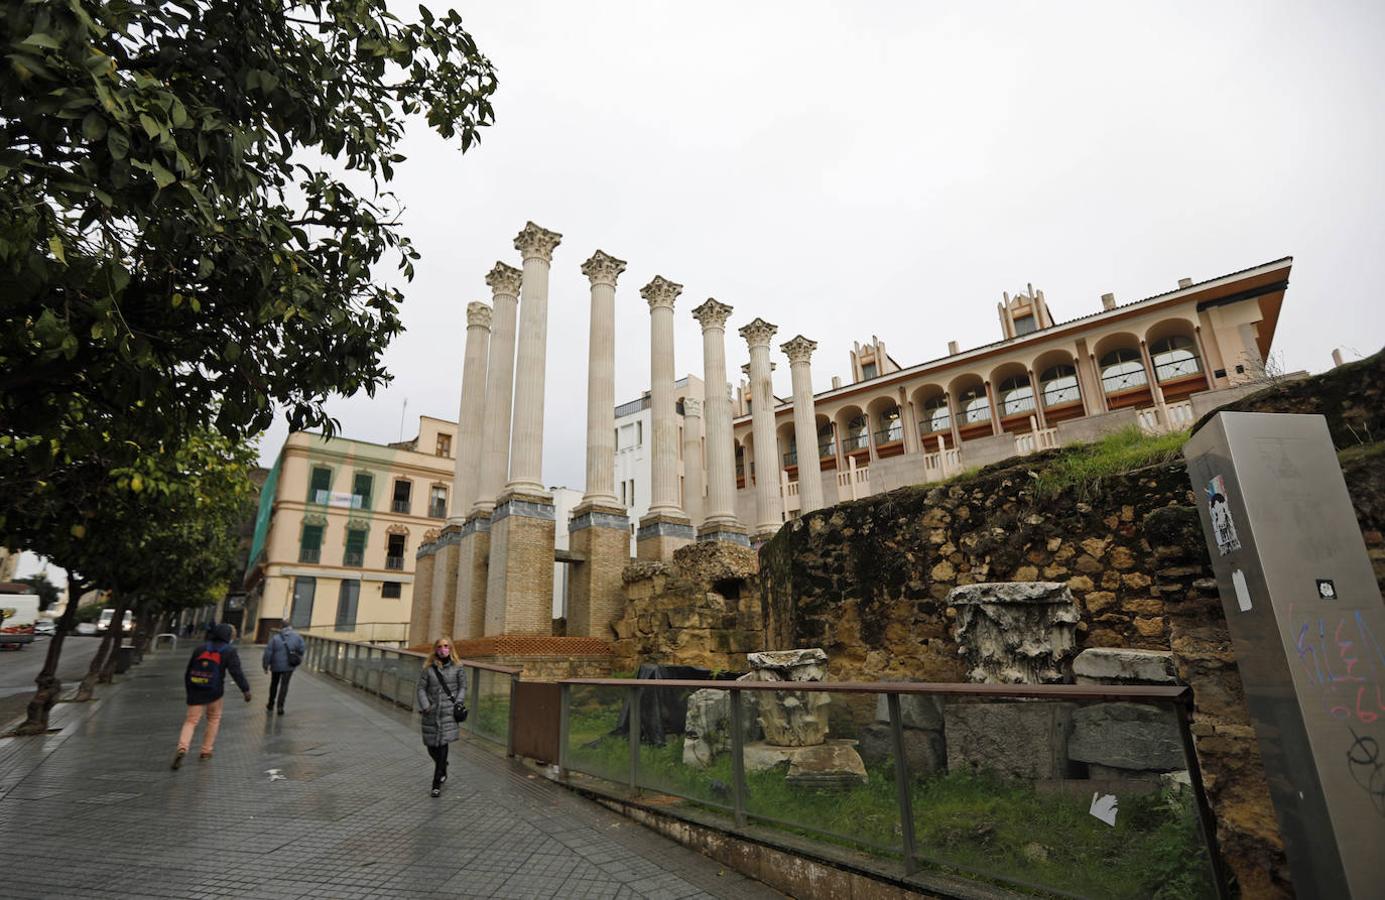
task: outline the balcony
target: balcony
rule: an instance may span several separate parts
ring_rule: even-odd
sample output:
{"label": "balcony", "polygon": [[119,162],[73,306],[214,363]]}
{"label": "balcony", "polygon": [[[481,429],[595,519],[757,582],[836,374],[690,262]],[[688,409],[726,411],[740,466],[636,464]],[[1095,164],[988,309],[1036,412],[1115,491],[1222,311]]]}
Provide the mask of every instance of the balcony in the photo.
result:
{"label": "balcony", "polygon": [[343,566],[359,567],[363,566],[364,558],[364,551],[348,551],[344,552],[343,561]]}
{"label": "balcony", "polygon": [[301,547],[298,559],[298,562],[316,564],[320,562],[320,548]]}
{"label": "balcony", "polygon": [[848,453],[861,450],[865,450],[869,448],[869,436],[865,433],[854,435],[847,435],[842,440],[843,451]]}
{"label": "balcony", "polygon": [[835,442],[830,441],[818,445],[820,459],[830,459],[835,458]]}
{"label": "balcony", "polygon": [[1195,356],[1155,365],[1156,378],[1161,384],[1199,374],[1203,371],[1199,358]]}
{"label": "balcony", "polygon": [[887,444],[902,441],[903,431],[902,426],[897,423],[890,427],[876,432],[875,437],[877,445]]}
{"label": "balcony", "polygon": [[404,499],[393,499],[391,506],[391,511],[395,513],[410,514],[411,510],[411,504],[410,500]]}
{"label": "balcony", "polygon": [[446,511],[446,500],[435,500],[430,503],[429,510],[429,516],[438,519],[445,519],[447,514]]}
{"label": "balcony", "polygon": [[396,570],[403,570],[405,558],[401,555],[387,555],[385,569]]}
{"label": "balcony", "polygon": [[792,450],[783,454],[783,463],[785,467],[797,466],[798,462],[797,450]]}

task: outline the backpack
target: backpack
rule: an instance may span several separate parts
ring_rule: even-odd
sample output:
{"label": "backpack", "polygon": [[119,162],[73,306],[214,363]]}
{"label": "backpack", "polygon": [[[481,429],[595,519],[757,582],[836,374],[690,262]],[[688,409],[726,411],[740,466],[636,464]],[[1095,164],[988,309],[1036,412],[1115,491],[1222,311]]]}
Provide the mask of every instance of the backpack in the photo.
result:
{"label": "backpack", "polygon": [[215,645],[208,643],[200,648],[194,657],[186,675],[186,686],[188,690],[203,693],[221,694],[223,690],[224,674],[222,653]]}

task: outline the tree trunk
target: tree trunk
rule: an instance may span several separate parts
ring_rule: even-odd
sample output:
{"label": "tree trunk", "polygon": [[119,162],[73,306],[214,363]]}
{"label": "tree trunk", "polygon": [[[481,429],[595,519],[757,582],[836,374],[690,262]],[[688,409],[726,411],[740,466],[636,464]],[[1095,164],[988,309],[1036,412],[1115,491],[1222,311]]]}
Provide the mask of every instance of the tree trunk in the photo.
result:
{"label": "tree trunk", "polygon": [[68,598],[67,605],[49,644],[44,665],[35,680],[37,691],[28,706],[26,720],[14,732],[19,735],[35,735],[47,733],[49,714],[58,699],[62,686],[56,674],[64,641],[74,622],[81,593],[85,587],[69,571],[68,576]]}
{"label": "tree trunk", "polygon": [[154,635],[159,633],[158,624],[158,618],[152,610],[145,610],[137,617],[136,624],[135,644],[136,648],[136,661],[141,662],[144,654],[149,651]]}
{"label": "tree trunk", "polygon": [[123,593],[116,593],[114,614],[111,625],[103,636],[97,651],[90,663],[88,671],[83,678],[77,690],[74,701],[85,702],[93,698],[95,688],[107,659],[113,656],[112,646],[123,618],[126,601]]}
{"label": "tree trunk", "polygon": [[[117,605],[113,619],[112,628],[108,630],[108,635],[114,633],[115,637],[108,650],[98,671],[98,684],[110,684],[113,679],[115,665],[126,634],[123,624],[125,613],[129,605],[128,599],[122,597],[117,600]],[[132,615],[132,630],[134,624]]]}

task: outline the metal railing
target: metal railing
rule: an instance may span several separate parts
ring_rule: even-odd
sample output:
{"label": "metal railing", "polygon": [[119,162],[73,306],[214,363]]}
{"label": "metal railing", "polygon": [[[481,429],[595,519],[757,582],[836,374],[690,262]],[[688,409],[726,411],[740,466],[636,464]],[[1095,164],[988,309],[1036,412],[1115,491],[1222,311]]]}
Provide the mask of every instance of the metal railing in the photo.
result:
{"label": "metal railing", "polygon": [[[304,664],[309,670],[325,674],[412,711],[416,709],[417,686],[428,655],[406,650],[305,634],[307,649]],[[468,678],[466,703],[470,711],[467,720],[460,725],[462,731],[502,746],[513,756],[514,692],[522,670],[462,659]]]}
{"label": "metal railing", "polygon": [[364,555],[364,551],[348,551],[343,552],[343,565],[358,567],[363,565]]}
{"label": "metal railing", "polygon": [[875,433],[875,437],[877,445],[898,442],[903,440],[903,425],[897,422],[886,429],[879,430]]}
{"label": "metal railing", "polygon": [[441,519],[446,517],[446,505],[445,501],[435,501],[430,503],[429,510],[429,517]]}
{"label": "metal railing", "polygon": [[864,433],[855,435],[846,435],[841,439],[843,451],[848,452],[869,448],[869,436]]}
{"label": "metal railing", "polygon": [[391,511],[397,513],[410,514],[411,510],[411,501],[406,499],[393,499],[391,505]]}
{"label": "metal railing", "polygon": [[783,464],[786,466],[796,466],[798,462],[798,455],[796,450],[792,450],[783,454]]}
{"label": "metal railing", "polygon": [[1199,374],[1203,371],[1200,358],[1193,356],[1182,359],[1154,365],[1157,380],[1161,383]]}
{"label": "metal railing", "polygon": [[388,555],[386,558],[386,569],[395,570],[401,570],[404,568],[405,556]]}
{"label": "metal railing", "polygon": [[320,560],[320,548],[300,547],[298,561],[304,563],[312,563],[317,564]]}
{"label": "metal railing", "polygon": [[[1062,896],[1150,896],[1176,878],[1183,896],[1227,895],[1190,731],[1191,693],[1184,687],[790,682],[648,680],[572,679],[560,681],[559,779],[584,791],[639,806],[667,816],[704,825],[711,819],[737,836],[753,825],[757,843],[776,829],[787,834],[781,848],[793,853],[805,834],[817,843],[858,851],[849,858],[878,873],[925,888],[956,882],[957,874]],[[1158,758],[1117,759],[1132,719],[1139,719],[1163,750]],[[678,734],[659,710],[686,706],[686,734]],[[1129,778],[1095,760],[1126,764]],[[1049,865],[1050,854],[1062,854],[1062,865]],[[643,734],[654,721],[662,734]],[[1177,872],[1162,868],[1175,857]]]}
{"label": "metal railing", "polygon": [[341,636],[343,632],[351,634],[349,641],[400,647],[408,645],[409,622],[387,622],[347,623],[345,627],[336,622],[318,625],[306,625],[295,623],[295,628],[306,637],[310,635],[340,640],[349,640]]}

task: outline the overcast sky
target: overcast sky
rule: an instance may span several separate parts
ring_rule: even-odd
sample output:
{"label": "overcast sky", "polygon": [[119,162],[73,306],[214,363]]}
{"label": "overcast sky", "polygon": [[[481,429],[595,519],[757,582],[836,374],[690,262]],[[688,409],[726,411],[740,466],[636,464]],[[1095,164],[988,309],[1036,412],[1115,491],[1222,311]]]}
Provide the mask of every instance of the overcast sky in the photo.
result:
{"label": "overcast sky", "polygon": [[[1002,291],[1042,288],[1059,321],[1098,310],[1105,291],[1123,303],[1288,255],[1296,259],[1274,346],[1287,368],[1321,371],[1337,345],[1368,354],[1385,343],[1385,3],[464,2],[458,6],[499,73],[495,124],[465,156],[417,122],[395,187],[422,258],[402,312],[406,329],[386,359],[396,381],[387,391],[330,405],[347,436],[377,442],[413,436],[419,413],[455,419],[459,395],[465,303],[490,298],[483,277],[497,259],[519,265],[512,240],[527,219],[565,235],[552,263],[544,478],[550,484],[582,488],[589,284],[578,267],[598,247],[630,262],[617,293],[617,402],[637,396],[648,384],[649,315],[638,291],[656,273],[687,286],[676,310],[676,371],[702,373],[700,331],[689,311],[709,295],[734,306],[727,349],[732,373],[749,357],[735,329],[758,315],[776,324],[776,392],[788,396],[788,373],[777,344],[800,332],[819,342],[813,377],[819,391],[847,372],[851,341],[879,335],[903,366],[942,355],[951,338],[966,348],[1000,338],[995,305]],[[266,466],[272,462],[286,434],[281,424],[262,446]]]}

